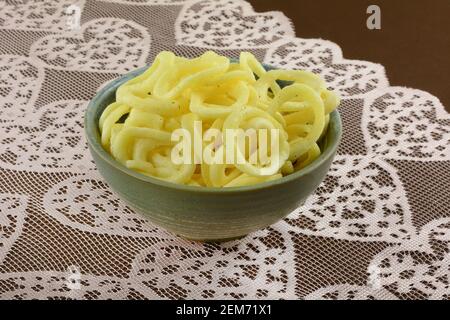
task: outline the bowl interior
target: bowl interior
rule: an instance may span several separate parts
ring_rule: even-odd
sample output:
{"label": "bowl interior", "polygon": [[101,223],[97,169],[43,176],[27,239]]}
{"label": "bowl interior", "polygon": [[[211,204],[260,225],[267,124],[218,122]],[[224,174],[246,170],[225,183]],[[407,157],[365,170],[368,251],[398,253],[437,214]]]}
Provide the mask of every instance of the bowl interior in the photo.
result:
{"label": "bowl interior", "polygon": [[[327,131],[323,138],[318,143],[321,150],[321,155],[310,164],[304,168],[291,174],[278,179],[249,186],[225,188],[207,187],[200,187],[177,184],[154,178],[141,174],[133,170],[129,169],[114,159],[101,145],[101,138],[98,123],[100,117],[104,109],[111,103],[115,101],[115,93],[117,88],[122,84],[130,79],[135,77],[145,71],[149,67],[144,67],[130,72],[125,75],[114,80],[102,88],[91,101],[88,106],[85,115],[85,133],[92,152],[94,152],[107,162],[116,168],[138,179],[169,188],[210,193],[221,193],[225,192],[229,193],[251,191],[256,189],[267,188],[284,183],[290,180],[295,179],[312,171],[324,161],[334,155],[340,141],[342,133],[342,126],[340,116],[336,109],[330,115],[330,119]],[[268,70],[274,67],[264,65],[264,66]],[[280,82],[281,87],[287,83]]]}

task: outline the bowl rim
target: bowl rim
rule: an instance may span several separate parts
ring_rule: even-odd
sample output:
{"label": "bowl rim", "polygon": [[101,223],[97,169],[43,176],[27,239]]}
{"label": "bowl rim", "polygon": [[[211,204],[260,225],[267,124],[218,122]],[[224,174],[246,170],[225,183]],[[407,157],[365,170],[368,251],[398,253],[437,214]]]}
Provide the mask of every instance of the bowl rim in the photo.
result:
{"label": "bowl rim", "polygon": [[[247,186],[233,187],[202,187],[179,184],[147,176],[128,168],[113,158],[101,145],[98,124],[98,119],[96,119],[96,113],[103,100],[116,92],[118,86],[129,79],[138,75],[150,66],[146,66],[131,71],[109,82],[100,89],[90,101],[86,109],[84,117],[84,130],[87,141],[91,151],[95,153],[111,166],[120,171],[141,181],[162,187],[175,190],[192,192],[220,194],[227,193],[227,194],[236,193],[266,189],[287,183],[306,175],[312,172],[330,157],[334,155],[338,147],[342,137],[342,124],[340,115],[337,109],[330,113],[330,119],[329,124],[333,123],[333,128],[335,137],[323,152],[311,163],[305,167],[293,173],[278,179]],[[264,67],[273,68],[272,66],[264,65]]]}

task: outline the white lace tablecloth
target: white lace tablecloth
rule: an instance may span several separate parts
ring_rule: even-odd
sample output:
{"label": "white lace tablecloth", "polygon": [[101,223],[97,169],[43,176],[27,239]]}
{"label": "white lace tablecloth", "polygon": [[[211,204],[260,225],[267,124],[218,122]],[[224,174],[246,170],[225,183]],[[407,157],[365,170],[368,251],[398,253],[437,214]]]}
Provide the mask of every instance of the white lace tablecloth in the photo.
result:
{"label": "white lace tablecloth", "polygon": [[[183,0],[22,0],[0,1],[0,298],[72,298],[78,299],[131,298],[221,298],[228,299],[251,298],[263,299],[336,298],[362,299],[450,298],[450,118],[437,98],[422,90],[389,86],[383,66],[369,62],[344,59],[338,45],[325,40],[297,38],[289,20],[280,12],[257,13],[245,1]],[[319,74],[342,96],[341,112],[344,129],[343,141],[327,178],[305,204],[279,223],[239,240],[220,244],[202,244],[183,240],[149,223],[126,206],[100,177],[88,153],[83,131],[83,113],[88,102],[102,85],[127,71],[149,64],[160,50],[173,50],[177,55],[196,56],[208,49],[236,58],[241,50],[251,51],[263,62],[280,67],[307,69]],[[80,29],[75,27],[77,7],[80,13]]]}

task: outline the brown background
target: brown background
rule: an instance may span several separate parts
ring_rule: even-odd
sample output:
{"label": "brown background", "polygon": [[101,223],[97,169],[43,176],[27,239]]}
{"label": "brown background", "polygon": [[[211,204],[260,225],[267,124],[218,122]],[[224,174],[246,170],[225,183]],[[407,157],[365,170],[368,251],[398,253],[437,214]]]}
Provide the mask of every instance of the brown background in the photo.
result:
{"label": "brown background", "polygon": [[[405,86],[425,90],[438,97],[449,112],[450,110],[450,0],[299,0],[295,1],[281,0],[249,0],[257,12],[275,10],[281,11],[291,19],[295,26],[297,36],[305,38],[321,38],[335,42],[341,47],[345,58],[371,61],[380,63],[384,65],[391,85]],[[372,4],[380,5],[381,11],[381,30],[370,30],[366,28],[367,12],[367,7]]]}

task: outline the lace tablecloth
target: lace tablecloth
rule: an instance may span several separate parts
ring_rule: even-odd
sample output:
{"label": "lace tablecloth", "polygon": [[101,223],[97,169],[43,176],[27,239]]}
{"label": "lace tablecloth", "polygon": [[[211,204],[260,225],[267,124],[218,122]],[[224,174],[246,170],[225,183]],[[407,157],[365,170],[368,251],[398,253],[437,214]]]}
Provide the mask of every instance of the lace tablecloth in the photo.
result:
{"label": "lace tablecloth", "polygon": [[[289,299],[310,298],[389,299],[420,298],[450,299],[450,118],[437,98],[421,90],[390,86],[382,65],[368,62],[344,59],[338,45],[325,40],[296,38],[292,23],[280,12],[257,13],[244,1],[183,0],[20,0],[0,3],[0,298],[72,298],[76,299],[133,298],[225,298]],[[220,244],[203,244],[186,241],[156,227],[136,214],[117,197],[99,175],[90,157],[83,134],[83,113],[89,100],[102,85],[128,71],[149,63],[162,50],[173,50],[177,55],[195,56],[209,49],[235,58],[241,50],[251,51],[263,62],[280,67],[307,69],[319,74],[342,96],[341,112],[344,128],[343,141],[327,178],[305,204],[279,223],[239,240]]]}

